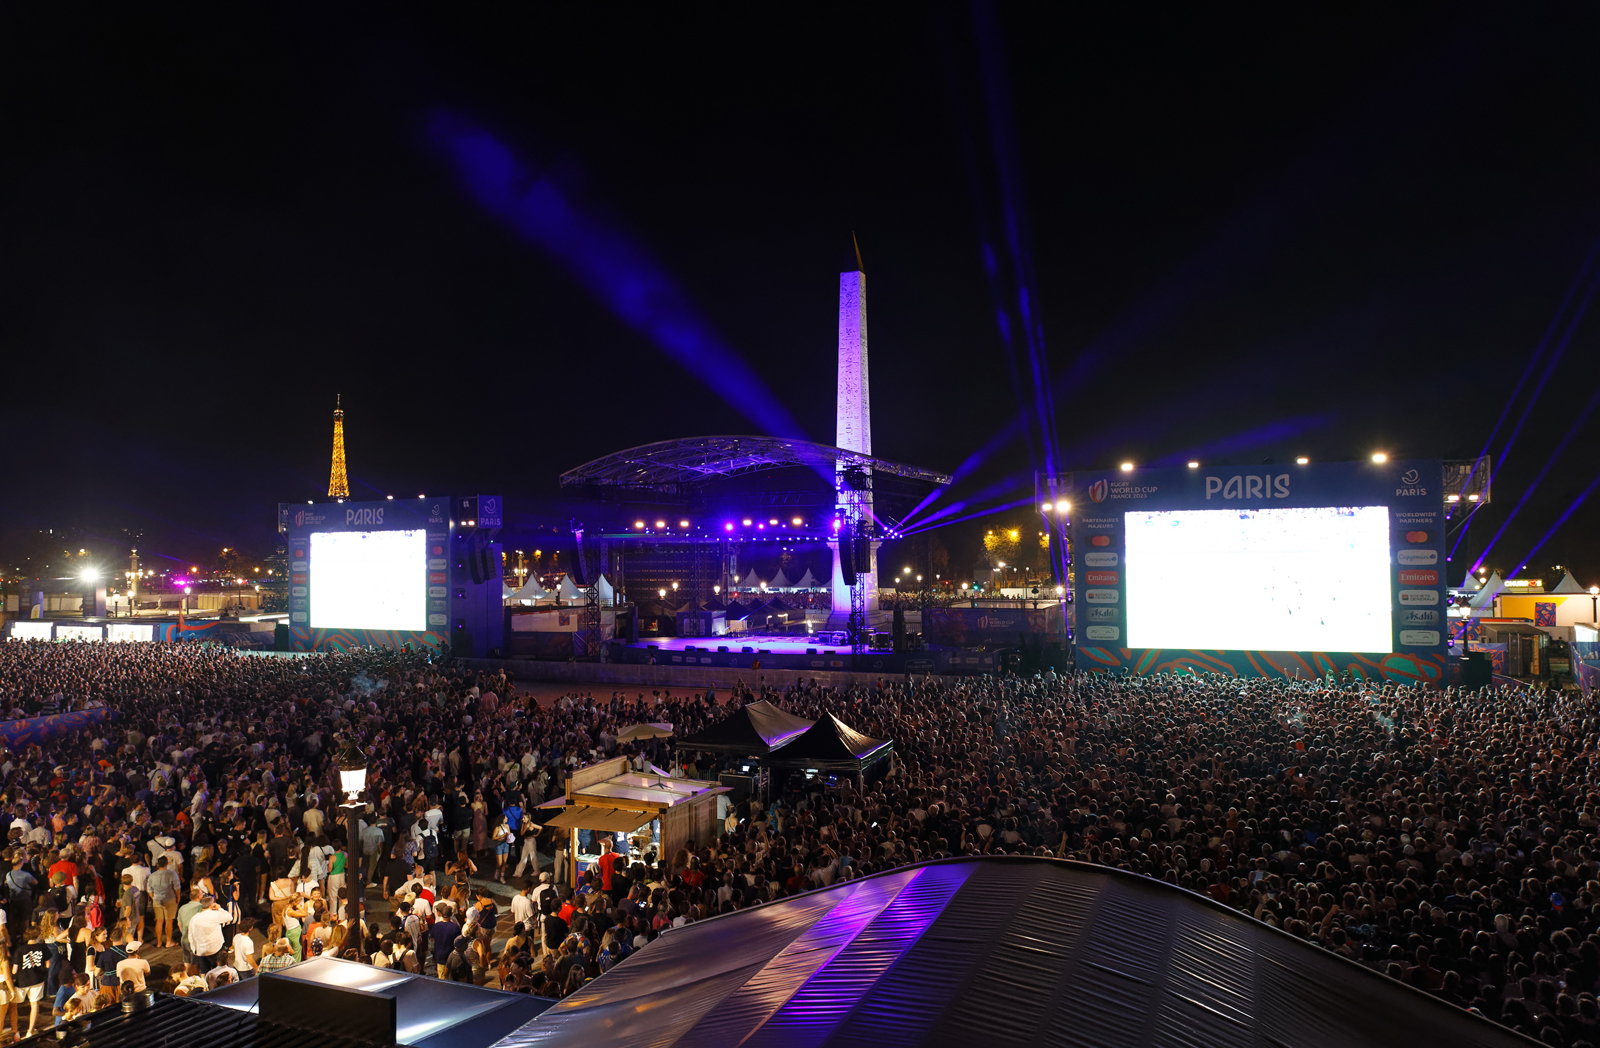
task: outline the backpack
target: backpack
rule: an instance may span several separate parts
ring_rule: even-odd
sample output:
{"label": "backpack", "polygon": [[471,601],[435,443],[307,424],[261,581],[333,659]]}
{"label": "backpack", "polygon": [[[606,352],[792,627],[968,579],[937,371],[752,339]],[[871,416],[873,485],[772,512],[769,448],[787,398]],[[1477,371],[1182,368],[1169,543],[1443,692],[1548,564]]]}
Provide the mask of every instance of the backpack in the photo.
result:
{"label": "backpack", "polygon": [[101,896],[95,895],[90,897],[85,910],[85,917],[87,925],[94,930],[104,927],[104,916]]}
{"label": "backpack", "polygon": [[422,834],[423,855],[425,859],[431,862],[436,862],[439,857],[439,848],[438,835],[436,831],[430,830]]}

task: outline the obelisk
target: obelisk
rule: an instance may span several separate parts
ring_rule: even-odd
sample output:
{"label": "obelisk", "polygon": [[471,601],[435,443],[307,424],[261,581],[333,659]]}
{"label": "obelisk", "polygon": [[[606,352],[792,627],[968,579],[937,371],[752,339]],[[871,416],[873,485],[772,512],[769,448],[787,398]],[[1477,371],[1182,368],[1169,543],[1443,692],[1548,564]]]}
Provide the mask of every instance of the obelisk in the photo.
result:
{"label": "obelisk", "polygon": [[[838,366],[836,412],[836,447],[868,455],[872,453],[868,353],[868,336],[865,277],[857,245],[856,249],[857,269],[839,274]],[[833,542],[832,613],[829,624],[848,617],[850,606],[850,587],[844,583],[837,544]],[[872,542],[872,564],[864,580],[869,612],[878,608],[876,564],[877,542]],[[863,515],[870,519],[871,491],[862,495]],[[841,491],[840,506],[842,516],[845,502]]]}

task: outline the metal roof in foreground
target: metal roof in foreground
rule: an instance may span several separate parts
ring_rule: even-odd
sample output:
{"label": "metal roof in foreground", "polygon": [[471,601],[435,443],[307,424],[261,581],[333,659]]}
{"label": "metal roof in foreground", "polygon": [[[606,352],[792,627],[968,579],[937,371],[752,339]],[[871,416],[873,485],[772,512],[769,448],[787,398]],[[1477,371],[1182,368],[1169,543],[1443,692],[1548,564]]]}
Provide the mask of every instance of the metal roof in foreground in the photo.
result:
{"label": "metal roof in foreground", "polygon": [[916,1046],[1143,1048],[1150,1046],[1247,1046],[1251,1048],[1534,1047],[1537,1042],[1194,893],[1123,871],[1051,858],[993,857],[943,860],[902,868],[692,924],[667,933],[498,1043],[497,1048],[688,1048],[910,1048]]}
{"label": "metal roof in foreground", "polygon": [[562,488],[596,486],[629,490],[680,493],[716,480],[772,469],[807,467],[827,476],[849,467],[940,485],[952,483],[949,475],[805,440],[772,437],[735,435],[693,437],[642,445],[599,458],[561,474]]}

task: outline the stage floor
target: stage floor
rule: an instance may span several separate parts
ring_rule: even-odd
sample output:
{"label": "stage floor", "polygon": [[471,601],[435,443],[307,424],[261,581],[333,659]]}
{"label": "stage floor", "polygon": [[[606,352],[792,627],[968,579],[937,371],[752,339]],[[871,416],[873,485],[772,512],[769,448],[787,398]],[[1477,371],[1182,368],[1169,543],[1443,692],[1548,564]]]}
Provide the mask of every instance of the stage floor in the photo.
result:
{"label": "stage floor", "polygon": [[814,638],[786,636],[726,635],[709,637],[679,637],[641,638],[638,644],[627,646],[642,649],[656,647],[664,651],[681,652],[692,646],[696,651],[717,651],[719,647],[726,647],[729,653],[740,653],[746,646],[757,652],[780,654],[806,654],[810,649],[819,654],[851,654],[850,645],[822,645]]}

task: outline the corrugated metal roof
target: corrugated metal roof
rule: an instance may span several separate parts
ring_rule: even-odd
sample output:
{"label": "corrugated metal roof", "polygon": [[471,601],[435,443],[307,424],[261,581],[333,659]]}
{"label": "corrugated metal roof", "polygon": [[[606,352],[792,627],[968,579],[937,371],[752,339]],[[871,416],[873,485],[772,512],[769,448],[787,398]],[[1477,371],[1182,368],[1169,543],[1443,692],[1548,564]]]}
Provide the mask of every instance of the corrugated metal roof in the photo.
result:
{"label": "corrugated metal roof", "polygon": [[883,873],[673,930],[499,1042],[496,1048],[581,1045],[585,1048],[907,1048],[923,1045],[1041,1046],[1259,1046],[1263,1048],[1349,1048],[1355,1046],[1502,1048],[1536,1045],[1532,1040],[1188,891],[1121,871],[1052,859],[997,857],[936,861]]}
{"label": "corrugated metal roof", "polygon": [[212,1048],[217,1045],[232,1048],[370,1048],[370,1042],[332,1036],[325,1032],[295,1028],[270,1022],[251,1012],[241,1011],[197,999],[158,995],[149,1010],[126,1014],[117,1006],[98,1012],[19,1044],[54,1044],[59,1030],[78,1036],[84,1048]]}

